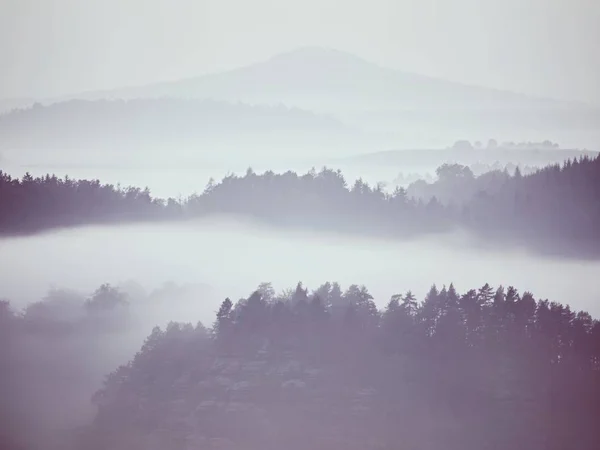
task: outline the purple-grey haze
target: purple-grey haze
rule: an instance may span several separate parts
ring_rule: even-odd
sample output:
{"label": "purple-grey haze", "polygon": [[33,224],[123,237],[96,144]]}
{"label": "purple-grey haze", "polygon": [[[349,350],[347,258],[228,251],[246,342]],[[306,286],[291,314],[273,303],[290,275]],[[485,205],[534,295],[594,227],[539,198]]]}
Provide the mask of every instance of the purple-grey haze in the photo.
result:
{"label": "purple-grey haze", "polygon": [[373,0],[369,2],[324,0],[4,0],[0,10],[0,450],[280,450],[418,450],[597,450],[600,446],[600,304],[595,281],[600,268],[600,40],[600,3],[594,0]]}

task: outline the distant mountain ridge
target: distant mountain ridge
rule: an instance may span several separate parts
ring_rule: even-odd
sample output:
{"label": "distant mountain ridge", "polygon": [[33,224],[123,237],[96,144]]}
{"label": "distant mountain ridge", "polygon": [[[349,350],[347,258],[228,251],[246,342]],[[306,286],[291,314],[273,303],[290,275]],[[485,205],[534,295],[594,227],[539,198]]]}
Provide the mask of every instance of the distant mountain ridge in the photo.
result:
{"label": "distant mountain ridge", "polygon": [[231,155],[269,154],[276,155],[296,146],[318,152],[328,146],[347,145],[357,138],[357,133],[329,115],[313,113],[299,108],[283,106],[252,105],[222,101],[174,98],[140,98],[125,100],[73,100],[45,105],[38,104],[0,115],[0,150],[15,155],[41,151],[33,160],[37,162],[48,150],[56,157],[63,153],[70,162],[81,157],[90,159],[93,154],[111,159],[117,158],[122,163],[128,158],[147,158],[152,150],[158,150],[164,158],[212,157]]}
{"label": "distant mountain ridge", "polygon": [[27,107],[32,105],[36,101],[31,98],[0,98],[0,114],[4,113],[9,112],[15,109]]}
{"label": "distant mountain ridge", "polygon": [[509,108],[588,107],[575,103],[537,98],[525,95],[483,87],[470,86],[458,83],[381,67],[352,54],[341,51],[316,47],[306,47],[276,55],[267,60],[229,71],[204,75],[175,81],[157,83],[141,86],[83,93],[68,97],[89,99],[110,98],[171,97],[194,98],[210,98],[223,100],[273,104],[281,103],[319,111],[337,112],[345,108],[358,111],[417,109],[483,109]]}
{"label": "distant mountain ridge", "polygon": [[[257,109],[246,115],[224,118],[222,125],[211,130],[203,123],[193,122],[192,115],[168,115],[167,109],[162,112],[163,122],[157,121],[155,126],[140,127],[155,111],[136,109],[136,117],[130,116],[125,123],[112,124],[106,131],[116,137],[115,131],[129,125],[127,133],[147,134],[142,144],[159,141],[172,143],[171,136],[181,143],[184,135],[195,134],[197,130],[175,133],[175,129],[182,130],[184,122],[211,132],[216,138],[228,140],[242,128],[258,127],[267,136],[274,130],[283,133],[282,123],[288,120],[275,117],[272,112],[288,117],[290,108],[296,108],[315,115],[313,122],[323,122],[319,115],[328,115],[332,121],[339,120],[336,133],[345,135],[343,142],[318,138],[318,144],[331,155],[358,151],[362,152],[402,147],[425,147],[462,139],[486,139],[492,135],[511,140],[539,140],[550,139],[574,147],[596,148],[600,142],[600,108],[577,103],[545,99],[483,87],[477,87],[381,67],[354,55],[342,51],[312,47],[307,47],[276,55],[267,60],[229,71],[149,85],[83,93],[40,101],[46,106],[74,101],[126,100],[131,101],[154,101],[145,104],[149,109],[162,108],[178,100],[226,102],[234,107],[239,104],[271,107],[272,118],[269,124],[258,117],[265,114]],[[303,125],[295,135],[281,133],[279,142],[255,141],[258,147],[274,146],[291,154],[290,146],[300,135],[303,139],[309,130]],[[0,137],[0,150],[19,131],[19,142],[30,141],[28,128],[5,130]],[[315,141],[312,137],[296,147],[299,153],[316,152]],[[133,143],[111,140],[109,146],[129,146]],[[60,124],[71,135],[70,122]],[[99,113],[106,108],[99,103],[94,105]],[[243,146],[245,137],[230,145]],[[58,117],[48,116],[48,121],[58,121]],[[354,131],[364,135],[357,139]],[[309,135],[316,129],[311,124]],[[98,142],[107,140],[102,134]],[[201,151],[196,139],[192,142]],[[92,112],[86,107],[88,118]],[[246,140],[246,148],[253,145]]]}

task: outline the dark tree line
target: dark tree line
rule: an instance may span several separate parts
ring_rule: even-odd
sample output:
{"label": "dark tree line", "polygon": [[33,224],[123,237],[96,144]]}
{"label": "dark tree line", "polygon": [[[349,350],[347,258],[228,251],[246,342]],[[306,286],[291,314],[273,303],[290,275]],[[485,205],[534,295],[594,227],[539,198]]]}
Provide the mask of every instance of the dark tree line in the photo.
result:
{"label": "dark tree line", "polygon": [[59,227],[65,227],[101,223],[108,223],[160,219],[173,215],[173,210],[177,211],[180,207],[173,199],[165,201],[151,197],[149,189],[141,189],[133,187],[124,188],[108,184],[101,184],[99,180],[74,180],[68,177],[60,178],[54,175],[35,177],[27,174],[20,179],[12,177],[4,172],[0,171],[0,234],[31,233]]}
{"label": "dark tree line", "polygon": [[523,240],[535,241],[550,250],[558,246],[561,251],[566,251],[572,246],[575,252],[584,253],[586,249],[591,253],[598,254],[600,239],[600,160],[599,156],[593,159],[585,158],[566,161],[563,165],[554,165],[548,166],[528,176],[523,176],[518,172],[497,193],[489,194],[482,190],[463,209],[465,221],[470,228],[480,232],[508,236],[514,235]]}
{"label": "dark tree line", "polygon": [[444,215],[442,205],[435,199],[425,204],[408,199],[405,189],[399,188],[390,194],[385,192],[383,185],[372,186],[360,179],[349,186],[341,172],[325,168],[318,172],[313,170],[301,175],[291,171],[279,174],[268,171],[260,175],[249,169],[243,177],[230,175],[218,183],[210,182],[201,196],[191,196],[187,205],[190,211],[202,211],[207,214],[240,214],[279,225],[324,229],[340,232],[379,232],[390,235],[443,230],[449,226],[450,217]]}
{"label": "dark tree line", "polygon": [[229,175],[217,183],[211,180],[202,194],[191,196],[184,200],[152,198],[148,189],[123,188],[94,181],[62,179],[49,175],[37,178],[27,175],[19,180],[0,172],[0,232],[5,234],[92,223],[157,220],[176,220],[218,214],[242,215],[279,225],[376,234],[391,237],[446,231],[462,227],[493,240],[501,238],[541,250],[597,255],[600,248],[600,156],[593,159],[585,157],[546,167],[524,176],[518,169],[512,175],[507,172],[494,171],[475,177],[469,168],[461,165],[443,165],[438,170],[439,181],[386,193],[382,185],[371,186],[359,179],[349,187],[341,172],[325,168],[318,172],[313,170],[303,175],[290,171],[280,174],[269,171],[259,175],[249,169],[244,176]]}
{"label": "dark tree line", "polygon": [[156,327],[131,362],[112,373],[93,399],[99,409],[93,425],[79,436],[86,448],[105,449],[195,448],[268,449],[284,448],[417,449],[598,449],[600,441],[597,419],[600,413],[600,323],[585,312],[572,311],[568,306],[535,298],[530,292],[520,293],[513,287],[494,289],[488,285],[459,294],[452,284],[439,289],[434,286],[420,303],[410,291],[393,296],[383,310],[378,310],[367,288],[353,285],[344,292],[337,283],[326,283],[311,293],[299,283],[296,288],[277,296],[267,283],[251,295],[234,303],[227,298],[221,305],[212,328],[172,323],[164,331]]}
{"label": "dark tree line", "polygon": [[434,183],[416,182],[407,188],[408,195],[426,202],[435,199],[441,201],[447,209],[455,211],[460,223],[467,228],[487,238],[500,237],[533,246],[539,249],[551,252],[597,255],[600,247],[600,157],[593,158],[582,157],[545,167],[527,175],[522,174],[518,167],[511,175],[508,171],[495,170],[475,176],[469,167],[457,164],[445,164],[437,169],[438,180]]}

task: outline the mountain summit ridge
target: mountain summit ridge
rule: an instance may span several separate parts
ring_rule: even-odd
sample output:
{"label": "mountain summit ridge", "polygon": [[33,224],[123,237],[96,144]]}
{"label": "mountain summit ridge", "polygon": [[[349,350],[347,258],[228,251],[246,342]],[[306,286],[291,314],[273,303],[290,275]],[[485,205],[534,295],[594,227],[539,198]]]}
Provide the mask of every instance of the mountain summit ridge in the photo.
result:
{"label": "mountain summit ridge", "polygon": [[138,86],[88,92],[66,96],[60,100],[79,98],[85,99],[163,97],[205,98],[252,103],[280,103],[318,111],[335,113],[349,108],[354,110],[419,109],[493,108],[579,106],[576,102],[567,102],[542,98],[486,87],[475,86],[380,66],[352,53],[332,48],[304,46],[274,55],[267,59],[231,70]]}

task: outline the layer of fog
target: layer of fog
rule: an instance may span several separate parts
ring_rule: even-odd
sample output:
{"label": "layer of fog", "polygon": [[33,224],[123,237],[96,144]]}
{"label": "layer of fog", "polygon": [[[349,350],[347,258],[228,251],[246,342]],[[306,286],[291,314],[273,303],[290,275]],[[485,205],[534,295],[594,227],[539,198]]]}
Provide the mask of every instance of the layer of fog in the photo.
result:
{"label": "layer of fog", "polygon": [[[292,286],[300,280],[311,288],[327,280],[338,281],[344,285],[355,283],[368,285],[381,306],[395,293],[409,289],[423,295],[433,282],[440,284],[454,282],[458,290],[478,287],[485,283],[513,285],[522,291],[530,290],[537,296],[568,303],[573,307],[600,314],[600,305],[595,303],[595,290],[589,287],[589,281],[600,268],[600,263],[544,258],[516,249],[476,248],[464,235],[438,236],[403,242],[300,232],[285,232],[236,220],[213,219],[181,224],[156,224],[100,228],[91,227],[53,232],[35,236],[0,240],[1,296],[8,298],[18,305],[40,299],[51,286],[90,291],[106,281],[115,284],[133,279],[147,289],[153,289],[168,281],[179,283],[204,283],[211,286],[216,298],[198,300],[185,318],[210,322],[218,302],[226,296],[238,298],[247,294],[261,282],[271,281],[278,290]],[[161,319],[171,319],[162,314]]]}

